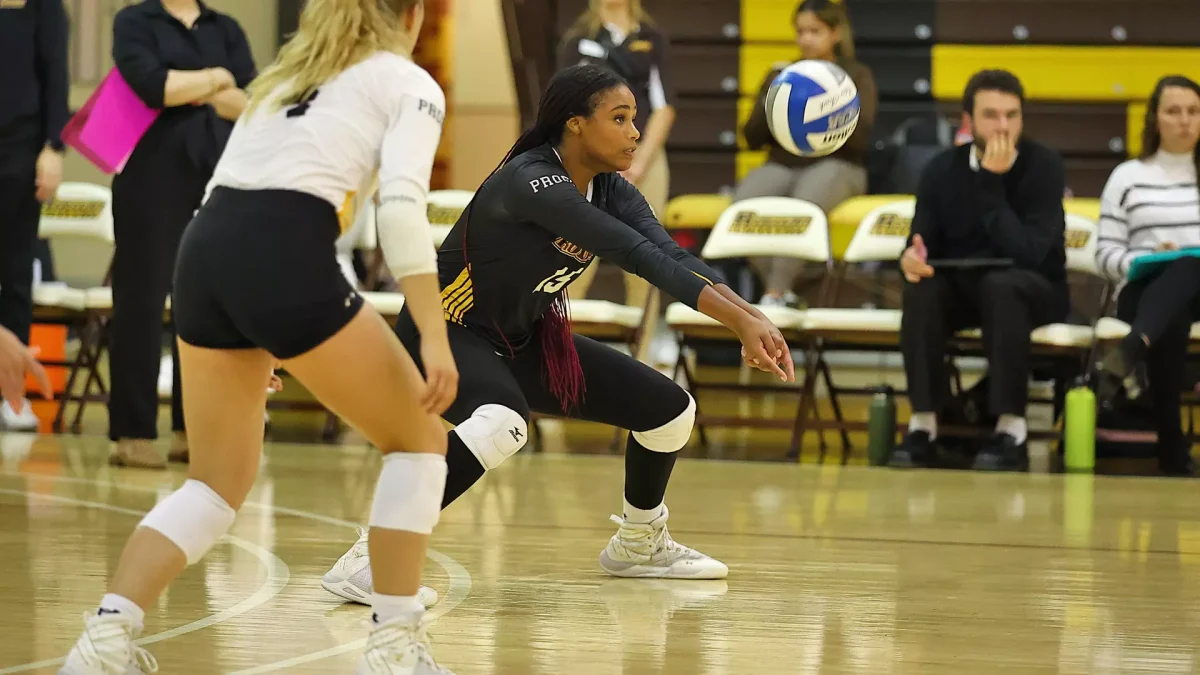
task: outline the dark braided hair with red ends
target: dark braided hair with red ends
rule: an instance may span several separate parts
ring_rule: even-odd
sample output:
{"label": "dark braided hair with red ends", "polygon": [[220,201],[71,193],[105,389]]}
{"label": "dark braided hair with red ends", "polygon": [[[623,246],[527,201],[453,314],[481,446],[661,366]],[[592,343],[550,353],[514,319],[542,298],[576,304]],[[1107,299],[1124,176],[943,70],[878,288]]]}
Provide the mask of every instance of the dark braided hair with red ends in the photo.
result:
{"label": "dark braided hair with red ends", "polygon": [[[491,175],[517,156],[546,144],[556,147],[562,142],[567,121],[576,116],[591,117],[604,94],[616,88],[629,85],[622,77],[606,67],[588,64],[581,64],[564,69],[552,77],[540,101],[534,124],[521,135]],[[566,288],[559,291],[537,330],[542,352],[543,378],[550,391],[559,401],[565,414],[582,400],[585,389],[585,379],[574,344]],[[465,263],[467,252],[467,227],[463,227],[462,247]]]}

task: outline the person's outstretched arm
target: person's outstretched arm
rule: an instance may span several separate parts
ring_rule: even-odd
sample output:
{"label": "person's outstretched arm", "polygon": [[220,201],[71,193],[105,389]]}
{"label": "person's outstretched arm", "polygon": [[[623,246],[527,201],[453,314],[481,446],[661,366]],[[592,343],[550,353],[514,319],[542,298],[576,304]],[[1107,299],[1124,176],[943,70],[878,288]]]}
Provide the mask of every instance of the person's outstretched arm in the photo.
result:
{"label": "person's outstretched arm", "polygon": [[772,327],[729,300],[712,286],[715,284],[676,260],[636,229],[599,209],[586,200],[559,165],[546,161],[530,163],[516,171],[506,188],[505,207],[511,215],[534,223],[576,245],[637,275],[691,307],[720,322],[738,335],[746,350],[748,358],[755,357],[762,368],[788,379],[788,375],[777,364],[779,348],[771,332]]}

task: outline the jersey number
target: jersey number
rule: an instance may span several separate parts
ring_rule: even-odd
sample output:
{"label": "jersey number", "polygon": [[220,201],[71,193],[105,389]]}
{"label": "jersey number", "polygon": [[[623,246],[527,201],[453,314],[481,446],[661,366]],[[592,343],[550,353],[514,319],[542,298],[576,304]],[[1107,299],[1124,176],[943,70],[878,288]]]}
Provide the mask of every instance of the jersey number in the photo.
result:
{"label": "jersey number", "polygon": [[583,267],[570,272],[568,268],[561,268],[553,274],[538,284],[535,290],[551,294],[557,293],[570,283],[584,271]]}
{"label": "jersey number", "polygon": [[287,111],[286,116],[288,118],[294,118],[303,116],[307,113],[312,101],[316,99],[319,92],[319,89],[311,91],[313,92],[302,99],[300,103]]}

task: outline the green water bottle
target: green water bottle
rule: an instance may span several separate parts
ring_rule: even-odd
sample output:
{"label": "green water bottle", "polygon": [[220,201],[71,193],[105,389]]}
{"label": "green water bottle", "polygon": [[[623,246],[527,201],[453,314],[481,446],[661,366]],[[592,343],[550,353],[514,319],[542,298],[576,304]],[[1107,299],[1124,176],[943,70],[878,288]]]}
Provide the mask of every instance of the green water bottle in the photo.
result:
{"label": "green water bottle", "polygon": [[1066,401],[1064,431],[1064,467],[1069,472],[1089,472],[1094,469],[1095,457],[1096,401],[1095,395],[1084,378],[1080,378],[1066,395]]}
{"label": "green water bottle", "polygon": [[886,385],[881,387],[873,394],[868,410],[868,456],[870,464],[876,466],[882,466],[888,463],[895,444],[896,426],[896,409],[893,389]]}

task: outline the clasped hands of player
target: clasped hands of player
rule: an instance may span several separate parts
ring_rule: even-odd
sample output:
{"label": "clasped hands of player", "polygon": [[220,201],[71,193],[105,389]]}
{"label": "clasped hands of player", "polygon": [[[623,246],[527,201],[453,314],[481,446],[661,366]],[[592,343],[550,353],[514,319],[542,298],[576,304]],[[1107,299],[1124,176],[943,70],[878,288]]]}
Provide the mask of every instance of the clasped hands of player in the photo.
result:
{"label": "clasped hands of player", "polygon": [[741,354],[745,363],[764,372],[775,374],[786,382],[795,382],[794,364],[787,342],[778,328],[768,321],[748,316],[743,329],[737,331],[737,335],[742,343]]}

